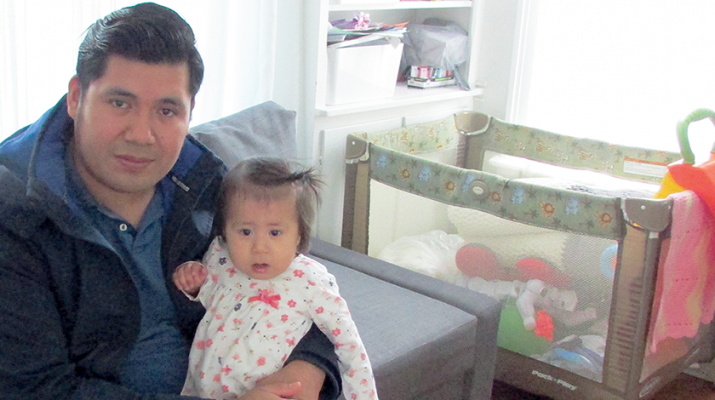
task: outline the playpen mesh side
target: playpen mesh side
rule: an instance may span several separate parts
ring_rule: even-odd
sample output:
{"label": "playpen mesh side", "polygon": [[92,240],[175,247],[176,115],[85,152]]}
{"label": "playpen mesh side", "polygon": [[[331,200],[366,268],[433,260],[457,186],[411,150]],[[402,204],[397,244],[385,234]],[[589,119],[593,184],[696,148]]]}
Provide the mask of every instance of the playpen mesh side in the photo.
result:
{"label": "playpen mesh side", "polygon": [[618,198],[602,196],[586,192],[580,192],[541,185],[527,180],[508,180],[494,174],[434,162],[375,145],[370,145],[370,178],[398,189],[440,202],[476,209],[510,220],[514,220],[541,227],[586,234],[592,236],[616,239],[622,236],[620,229],[622,222]]}
{"label": "playpen mesh side", "polygon": [[[538,179],[512,179],[482,170],[486,152],[521,155],[549,163],[603,171],[609,174],[643,181],[658,182],[658,178],[644,178],[643,171],[628,175],[633,162],[649,164],[661,167],[678,157],[669,152],[641,151],[634,155],[626,149],[592,141],[584,142],[521,127],[502,126],[489,117],[480,118],[491,123],[478,132],[459,132],[458,126],[447,120],[384,132],[353,135],[360,143],[360,154],[351,156],[351,168],[359,172],[359,177],[346,186],[346,208],[350,198],[360,205],[360,213],[345,213],[344,227],[349,226],[360,244],[356,250],[368,252],[372,231],[380,217],[371,207],[385,199],[369,198],[375,185],[388,187],[397,191],[441,204],[447,208],[460,208],[501,221],[486,232],[464,234],[483,238],[488,234],[494,235],[495,227],[510,226],[513,235],[513,224],[537,231],[519,238],[520,247],[533,249],[532,254],[502,248],[497,265],[502,269],[520,270],[514,266],[527,258],[535,259],[537,268],[541,262],[570,277],[571,289],[578,293],[581,307],[599,305],[601,312],[608,307],[608,333],[603,355],[602,375],[591,370],[547,369],[549,374],[580,385],[584,398],[604,398],[633,399],[647,396],[650,391],[677,374],[682,363],[692,359],[692,343],[687,343],[684,357],[670,356],[656,361],[645,359],[645,347],[659,254],[670,218],[667,201],[644,198],[626,199],[608,192],[569,187]],[[540,377],[527,376],[521,369],[539,368],[534,363],[548,363],[554,360],[534,361],[545,352],[523,358],[505,357],[509,374],[539,387]],[[455,136],[463,150],[453,163],[432,161],[424,154],[456,145]],[[557,321],[552,344],[567,338],[562,322]],[[599,152],[585,150],[589,146],[612,155],[607,162],[601,162]],[[614,256],[617,260],[613,281],[608,275],[608,265],[613,265]],[[492,251],[499,248],[498,243],[483,241],[482,245]],[[441,279],[453,279],[455,284],[469,285],[468,279],[462,278],[462,283],[444,274]],[[591,333],[582,324],[577,332],[580,336]],[[561,254],[561,261],[548,258],[548,254]],[[421,218],[420,211],[411,211],[410,218]],[[457,236],[458,228],[443,234]],[[535,238],[546,239],[551,233],[556,235],[540,243]],[[461,272],[454,263],[451,272]],[[342,245],[351,248],[350,239]],[[556,398],[571,398],[573,393]],[[555,145],[546,145],[545,137]],[[516,349],[517,355],[528,351]],[[515,346],[502,342],[503,347]]]}
{"label": "playpen mesh side", "polygon": [[[500,347],[563,369],[597,382],[602,382],[605,349],[618,248],[618,241],[536,227],[502,219],[480,211],[442,204],[450,226],[444,231],[414,232],[400,237],[374,254],[378,258],[491,296],[504,302],[498,341]],[[415,205],[425,204],[425,199],[402,196],[399,208],[411,209],[408,226],[391,227],[392,221],[377,215],[370,219],[370,236],[381,231],[410,232],[409,227],[424,227],[423,219],[429,221],[439,205],[431,206],[431,213],[419,212]],[[380,208],[379,200],[373,198],[371,208]]]}

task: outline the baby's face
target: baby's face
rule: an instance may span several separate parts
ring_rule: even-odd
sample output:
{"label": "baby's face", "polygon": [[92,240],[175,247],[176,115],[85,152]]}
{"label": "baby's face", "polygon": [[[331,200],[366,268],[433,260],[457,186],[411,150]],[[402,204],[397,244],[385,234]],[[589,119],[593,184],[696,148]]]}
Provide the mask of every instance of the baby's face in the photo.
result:
{"label": "baby's face", "polygon": [[272,201],[258,201],[250,199],[236,199],[231,202],[224,232],[224,239],[227,245],[231,260],[236,268],[255,279],[270,279],[284,272],[295,258],[300,237],[294,196],[289,196],[284,199]]}

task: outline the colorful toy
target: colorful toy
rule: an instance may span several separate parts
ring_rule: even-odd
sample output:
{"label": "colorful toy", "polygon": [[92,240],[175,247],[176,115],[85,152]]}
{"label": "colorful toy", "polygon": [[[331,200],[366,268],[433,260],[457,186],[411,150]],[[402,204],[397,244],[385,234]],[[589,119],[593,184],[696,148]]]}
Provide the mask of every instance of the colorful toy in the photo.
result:
{"label": "colorful toy", "polygon": [[600,261],[601,273],[612,281],[615,277],[615,271],[617,264],[617,260],[618,245],[611,245],[604,250],[601,256]]}
{"label": "colorful toy", "polygon": [[509,301],[503,308],[500,318],[500,323],[498,329],[497,342],[500,347],[528,356],[540,354],[546,351],[550,348],[551,344],[548,339],[536,335],[533,330],[527,330],[522,323],[522,318],[518,310],[513,301]]}
{"label": "colorful toy", "polygon": [[[470,278],[467,277],[460,285],[469,289],[489,296],[500,301],[511,298],[517,298],[519,294],[519,287],[521,282],[517,281],[495,280],[487,281],[479,277],[474,277]],[[456,282],[459,286],[461,282]]]}
{"label": "colorful toy", "polygon": [[458,250],[455,257],[457,268],[468,277],[480,277],[488,281],[495,280],[508,280],[497,259],[493,252],[485,246],[471,243],[463,246]]}
{"label": "colorful toy", "polygon": [[590,335],[577,336],[571,335],[553,344],[549,351],[535,358],[550,364],[576,373],[585,377],[599,381],[602,375],[605,347],[605,339],[601,337]]}
{"label": "colorful toy", "polygon": [[539,280],[531,280],[520,286],[519,294],[516,301],[516,305],[521,315],[522,315],[524,327],[529,330],[533,330],[536,326],[536,319],[535,304],[542,294],[546,286],[544,282]]}
{"label": "colorful toy", "polygon": [[536,322],[536,326],[534,330],[535,335],[546,339],[550,342],[553,342],[553,338],[554,326],[552,317],[543,310],[537,311]]}
{"label": "colorful toy", "polygon": [[538,313],[537,309],[550,313],[554,312],[565,311],[570,313],[575,311],[578,300],[576,293],[572,290],[562,289],[547,285],[542,281],[534,279],[524,283],[523,282],[515,281],[518,285],[518,295],[515,303],[519,311],[523,318],[523,324],[526,329],[532,330],[537,327],[537,317]]}
{"label": "colorful toy", "polygon": [[694,111],[677,124],[677,131],[681,153],[683,157],[682,162],[669,165],[668,170],[662,182],[660,191],[656,193],[655,198],[664,198],[673,193],[685,190],[692,190],[706,203],[711,213],[715,216],[715,149],[712,150],[708,161],[698,166],[694,166],[695,157],[689,144],[687,133],[688,125],[693,122],[708,118],[715,124],[715,112],[707,109],[699,109]]}
{"label": "colorful toy", "polygon": [[515,266],[516,266],[518,273],[518,279],[524,281],[528,281],[532,279],[536,279],[541,280],[548,284],[562,288],[567,287],[571,284],[571,277],[568,275],[560,271],[542,259],[529,257],[518,261]]}
{"label": "colorful toy", "polygon": [[571,277],[556,268],[541,258],[529,257],[518,260],[515,264],[515,268],[502,267],[494,252],[485,245],[476,243],[467,243],[458,250],[455,257],[456,266],[463,274],[469,277],[478,277],[488,281],[497,280],[507,281],[516,280],[524,282],[534,279],[538,279],[549,285],[564,288],[571,284]]}

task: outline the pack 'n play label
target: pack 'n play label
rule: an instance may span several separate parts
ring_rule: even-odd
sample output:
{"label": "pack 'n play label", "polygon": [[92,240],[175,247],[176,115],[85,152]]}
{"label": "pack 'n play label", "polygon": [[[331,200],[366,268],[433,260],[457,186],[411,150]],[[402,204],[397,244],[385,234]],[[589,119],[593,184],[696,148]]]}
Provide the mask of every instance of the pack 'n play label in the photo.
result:
{"label": "pack 'n play label", "polygon": [[651,177],[662,178],[667,171],[667,164],[636,159],[625,157],[623,165],[623,171],[626,173]]}

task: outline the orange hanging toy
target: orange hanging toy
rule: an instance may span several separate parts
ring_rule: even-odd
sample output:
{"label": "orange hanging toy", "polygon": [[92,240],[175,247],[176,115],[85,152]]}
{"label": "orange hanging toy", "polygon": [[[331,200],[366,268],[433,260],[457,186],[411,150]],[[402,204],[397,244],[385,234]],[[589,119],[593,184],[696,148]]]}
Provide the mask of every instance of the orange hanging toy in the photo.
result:
{"label": "orange hanging toy", "polygon": [[694,166],[695,157],[689,144],[687,133],[688,125],[693,122],[708,118],[715,124],[715,112],[707,109],[699,109],[694,111],[677,124],[677,131],[682,158],[681,162],[675,163],[668,166],[668,170],[662,180],[660,189],[654,198],[664,198],[671,194],[685,190],[691,190],[705,202],[711,212],[715,217],[715,148],[711,151],[709,160],[698,166]]}

